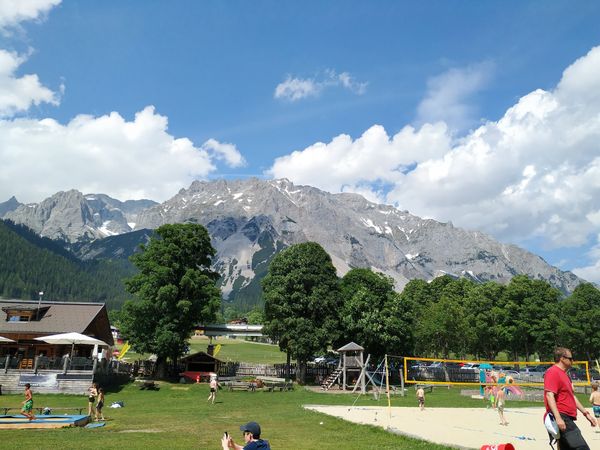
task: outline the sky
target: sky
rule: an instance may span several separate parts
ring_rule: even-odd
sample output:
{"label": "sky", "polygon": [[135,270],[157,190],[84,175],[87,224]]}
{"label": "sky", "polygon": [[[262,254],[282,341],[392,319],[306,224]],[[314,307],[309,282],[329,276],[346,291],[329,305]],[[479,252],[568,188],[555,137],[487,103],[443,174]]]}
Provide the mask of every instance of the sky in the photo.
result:
{"label": "sky", "polygon": [[68,0],[0,0],[0,203],[14,195],[21,202],[39,202],[61,190],[77,189],[84,193],[105,193],[121,200],[147,198],[163,202],[196,179],[284,178],[331,192],[357,192],[372,200],[471,230],[481,230],[503,242],[514,243],[542,256],[550,263],[592,281],[600,281],[600,1],[534,1],[509,0],[480,2],[451,0],[423,1],[283,1],[107,0],[100,2]]}

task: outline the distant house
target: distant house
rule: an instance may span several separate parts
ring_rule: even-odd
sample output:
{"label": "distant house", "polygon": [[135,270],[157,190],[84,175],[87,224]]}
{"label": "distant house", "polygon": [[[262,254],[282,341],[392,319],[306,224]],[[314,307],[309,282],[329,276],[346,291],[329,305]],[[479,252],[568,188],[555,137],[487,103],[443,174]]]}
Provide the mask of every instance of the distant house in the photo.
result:
{"label": "distant house", "polygon": [[211,373],[218,373],[222,361],[221,361],[205,352],[200,351],[186,356],[180,359],[180,364],[184,366],[185,370],[180,374],[183,376],[193,381],[200,379],[204,380],[208,379]]}
{"label": "distant house", "polygon": [[[94,337],[103,341],[112,346],[114,342],[105,305],[101,303],[62,302],[43,302],[20,300],[8,300],[0,299],[0,335],[16,341],[12,343],[7,343],[0,345],[0,357],[8,355],[19,360],[19,368],[30,368],[34,358],[41,355],[50,358],[62,357],[65,353],[70,353],[72,347],[65,345],[52,345],[34,339],[36,338],[60,333],[75,332]],[[76,346],[72,357],[91,357],[93,346]]]}

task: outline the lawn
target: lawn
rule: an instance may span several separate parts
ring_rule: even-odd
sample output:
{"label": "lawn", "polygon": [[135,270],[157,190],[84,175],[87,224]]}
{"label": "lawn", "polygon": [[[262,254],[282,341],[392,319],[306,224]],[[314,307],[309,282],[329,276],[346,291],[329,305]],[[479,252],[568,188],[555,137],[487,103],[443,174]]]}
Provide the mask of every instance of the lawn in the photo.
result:
{"label": "lawn", "polygon": [[[265,364],[286,363],[286,354],[280,351],[277,345],[266,344],[247,341],[240,339],[232,339],[221,337],[217,339],[213,339],[213,344],[221,346],[220,350],[216,357],[223,361],[240,361],[255,364]],[[205,337],[201,336],[199,337],[192,337],[189,342],[190,346],[190,353],[201,351],[206,351],[209,340]],[[125,360],[130,361],[147,358],[150,355],[143,355],[130,351],[125,355]]]}
{"label": "lawn", "polygon": [[[231,339],[220,337],[212,340],[214,345],[221,345],[220,352],[215,356],[222,361],[241,361],[249,363],[267,364],[286,363],[286,354],[280,351],[277,345],[266,344],[247,341],[240,339]],[[190,341],[190,348],[192,353],[198,351],[206,351],[208,343],[208,338],[204,337],[193,337]]]}
{"label": "lawn", "polygon": [[[274,449],[372,449],[424,449],[441,450],[445,447],[390,434],[379,428],[355,425],[332,417],[304,410],[301,404],[334,404],[351,405],[356,397],[352,395],[313,393],[298,387],[294,392],[236,392],[220,391],[215,405],[207,404],[208,388],[206,384],[183,385],[162,383],[160,391],[141,391],[131,384],[118,391],[107,393],[107,404],[122,400],[126,406],[121,409],[106,408],[105,416],[110,419],[105,427],[94,429],[79,428],[56,430],[1,430],[2,448],[29,449],[78,449],[91,448],[114,449],[220,449],[219,440],[224,431],[228,431],[235,439],[241,437],[239,425],[253,419],[262,424],[264,437],[270,441]],[[482,407],[482,402],[460,396],[457,388],[449,389],[441,388],[428,395],[428,406]],[[35,405],[55,407],[66,406],[86,406],[86,396],[52,395],[34,395]],[[4,394],[0,399],[0,406],[18,406],[22,396]],[[358,406],[370,405],[385,406],[385,399],[376,401],[370,396],[363,396],[356,402]],[[393,406],[417,406],[413,395],[406,398],[399,397],[393,398]]]}

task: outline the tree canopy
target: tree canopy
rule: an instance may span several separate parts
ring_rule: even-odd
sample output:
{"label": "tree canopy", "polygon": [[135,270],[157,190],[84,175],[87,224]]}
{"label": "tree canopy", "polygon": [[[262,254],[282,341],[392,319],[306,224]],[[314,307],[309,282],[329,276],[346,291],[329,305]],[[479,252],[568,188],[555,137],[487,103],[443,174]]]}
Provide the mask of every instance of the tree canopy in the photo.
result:
{"label": "tree canopy", "polygon": [[265,303],[265,333],[279,342],[280,349],[298,360],[300,368],[298,375],[299,381],[304,382],[304,368],[308,359],[318,352],[324,352],[335,339],[338,327],[338,316],[340,305],[340,297],[338,279],[330,257],[318,243],[308,242],[294,245],[280,252],[271,262],[268,273],[262,281]]}
{"label": "tree canopy", "polygon": [[156,231],[157,237],[151,239],[147,245],[141,245],[143,250],[130,258],[140,272],[126,281],[127,290],[135,296],[134,300],[126,302],[120,316],[121,332],[136,351],[156,354],[159,367],[169,356],[174,362],[184,351],[187,341],[197,324],[213,320],[220,306],[221,298],[219,289],[215,285],[218,275],[210,270],[211,259],[215,253],[207,231],[203,226],[196,224],[170,224],[159,227]]}
{"label": "tree canopy", "polygon": [[396,354],[404,354],[412,349],[412,336],[408,319],[401,307],[399,294],[394,290],[394,281],[391,277],[365,269],[352,269],[341,279],[341,292],[343,303],[341,308],[340,321],[342,334],[338,344],[342,345],[352,341],[359,342],[366,352],[376,357],[380,357],[387,353]]}

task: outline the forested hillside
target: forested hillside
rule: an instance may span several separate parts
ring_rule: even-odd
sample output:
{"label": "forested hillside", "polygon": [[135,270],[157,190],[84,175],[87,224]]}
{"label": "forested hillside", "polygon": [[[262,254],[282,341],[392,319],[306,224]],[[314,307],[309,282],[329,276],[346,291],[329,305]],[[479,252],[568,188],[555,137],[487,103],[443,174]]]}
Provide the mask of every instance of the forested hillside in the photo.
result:
{"label": "forested hillside", "polygon": [[119,307],[128,296],[125,290],[122,280],[132,274],[133,269],[127,261],[93,261],[83,262],[74,257],[58,243],[49,239],[40,237],[27,228],[7,221],[0,221],[0,296],[5,298],[28,299],[38,299],[38,291],[44,291],[44,300],[69,301],[91,301],[106,302],[109,307]]}

